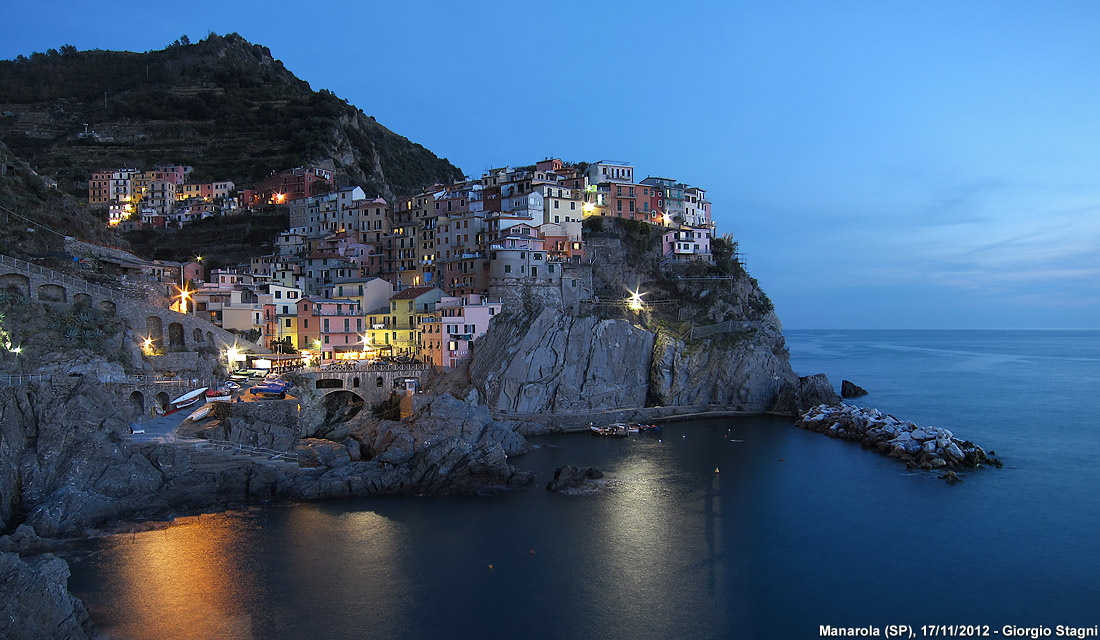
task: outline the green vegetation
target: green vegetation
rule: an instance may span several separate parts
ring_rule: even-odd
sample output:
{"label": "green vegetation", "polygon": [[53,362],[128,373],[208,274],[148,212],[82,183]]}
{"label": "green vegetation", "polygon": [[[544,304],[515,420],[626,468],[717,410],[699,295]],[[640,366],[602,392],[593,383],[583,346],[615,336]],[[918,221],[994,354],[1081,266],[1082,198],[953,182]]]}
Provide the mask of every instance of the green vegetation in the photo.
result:
{"label": "green vegetation", "polygon": [[0,119],[0,136],[16,154],[45,171],[56,172],[62,189],[85,198],[89,172],[115,166],[149,167],[156,164],[184,164],[196,167],[191,180],[231,179],[239,185],[252,184],[270,173],[338,156],[337,148],[351,148],[353,161],[335,169],[349,181],[384,195],[412,193],[433,182],[461,179],[462,172],[430,151],[386,129],[360,110],[326,90],[312,91],[307,83],[295,77],[261,45],[252,45],[235,33],[223,37],[213,34],[195,45],[182,38],[163,50],[140,53],[101,51],[76,51],[74,47],[0,62],[0,94],[14,114]]}
{"label": "green vegetation", "polygon": [[106,226],[105,217],[88,211],[72,197],[50,187],[24,164],[15,159],[4,144],[0,142],[0,163],[10,168],[0,180],[0,253],[26,259],[32,257],[60,255],[64,248],[63,235],[76,236],[93,242],[118,244]]}
{"label": "green vegetation", "polygon": [[204,268],[210,270],[247,261],[253,256],[273,252],[274,240],[289,224],[288,214],[271,206],[267,211],[234,216],[205,218],[188,224],[183,228],[163,231],[145,230],[124,233],[123,237],[128,241],[135,252],[148,258],[182,262],[194,260],[198,252],[202,252]]}

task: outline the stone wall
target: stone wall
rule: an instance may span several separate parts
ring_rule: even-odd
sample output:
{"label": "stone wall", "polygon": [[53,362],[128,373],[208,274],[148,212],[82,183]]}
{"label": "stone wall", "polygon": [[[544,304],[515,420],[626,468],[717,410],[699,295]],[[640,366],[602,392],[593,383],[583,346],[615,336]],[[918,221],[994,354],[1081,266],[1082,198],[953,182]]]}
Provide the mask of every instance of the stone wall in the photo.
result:
{"label": "stone wall", "polygon": [[225,440],[238,444],[286,452],[293,452],[299,439],[299,417],[298,402],[294,400],[265,400],[257,402],[246,402],[234,403],[222,402],[216,403],[213,412],[214,416],[219,419],[224,432]]}
{"label": "stone wall", "polygon": [[[239,342],[237,336],[213,324],[202,316],[183,314],[151,304],[143,299],[134,298],[78,278],[6,256],[0,256],[0,287],[20,290],[33,300],[57,303],[71,303],[84,302],[97,307],[106,313],[122,318],[136,340],[151,337],[157,347],[165,351],[207,349],[221,351]],[[253,351],[267,354],[267,350],[252,344],[247,344]]]}

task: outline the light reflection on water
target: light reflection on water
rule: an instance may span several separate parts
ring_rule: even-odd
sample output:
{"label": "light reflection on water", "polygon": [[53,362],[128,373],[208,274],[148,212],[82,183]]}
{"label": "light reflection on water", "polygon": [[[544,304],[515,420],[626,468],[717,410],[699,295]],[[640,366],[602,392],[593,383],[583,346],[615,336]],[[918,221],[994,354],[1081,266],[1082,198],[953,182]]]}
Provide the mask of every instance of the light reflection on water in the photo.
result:
{"label": "light reflection on water", "polygon": [[[72,554],[71,590],[89,604],[94,620],[114,638],[525,638],[816,638],[819,625],[952,624],[1095,625],[1095,603],[1100,597],[1100,558],[1093,539],[1100,526],[1100,469],[1092,461],[1100,450],[1095,370],[1075,357],[1096,358],[1100,337],[1058,336],[1051,349],[1032,347],[1029,335],[981,343],[973,334],[916,335],[899,349],[882,350],[883,333],[846,341],[830,332],[802,366],[868,383],[868,403],[925,424],[934,421],[1001,454],[1007,468],[964,473],[964,483],[954,487],[854,445],[799,430],[783,419],[761,418],[667,425],[662,435],[616,440],[577,435],[535,439],[543,447],[513,462],[538,474],[537,486],[495,497],[395,498],[337,501],[203,517],[166,530],[80,542]],[[564,496],[542,490],[556,466],[600,467],[608,476],[608,489],[594,495]],[[1029,367],[1006,366],[989,375],[957,375],[952,367],[973,357],[952,351],[1012,353],[1030,357]],[[866,357],[889,351],[889,361]]]}
{"label": "light reflection on water", "polygon": [[235,542],[243,523],[237,516],[226,514],[179,519],[175,525],[168,528],[110,537],[102,553],[111,557],[111,561],[101,565],[103,583],[112,593],[112,610],[100,612],[111,621],[112,637],[125,638],[252,638],[252,620],[246,606],[248,595],[254,588],[254,577]]}

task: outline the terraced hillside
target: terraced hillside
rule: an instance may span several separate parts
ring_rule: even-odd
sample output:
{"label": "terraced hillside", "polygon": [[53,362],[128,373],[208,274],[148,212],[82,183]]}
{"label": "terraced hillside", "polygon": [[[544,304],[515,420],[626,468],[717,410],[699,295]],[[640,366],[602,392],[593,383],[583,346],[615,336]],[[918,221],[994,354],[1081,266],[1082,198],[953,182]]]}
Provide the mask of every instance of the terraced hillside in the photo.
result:
{"label": "terraced hillside", "polygon": [[0,62],[0,139],[42,174],[56,177],[61,190],[85,197],[88,172],[107,167],[180,163],[195,166],[194,181],[227,178],[246,186],[274,171],[331,158],[343,182],[362,185],[370,196],[413,193],[428,184],[462,178],[462,172],[445,159],[385,128],[364,112],[326,90],[314,91],[274,59],[266,47],[249,43],[237,34],[211,35],[202,41],[151,52],[77,51],[71,47]]}

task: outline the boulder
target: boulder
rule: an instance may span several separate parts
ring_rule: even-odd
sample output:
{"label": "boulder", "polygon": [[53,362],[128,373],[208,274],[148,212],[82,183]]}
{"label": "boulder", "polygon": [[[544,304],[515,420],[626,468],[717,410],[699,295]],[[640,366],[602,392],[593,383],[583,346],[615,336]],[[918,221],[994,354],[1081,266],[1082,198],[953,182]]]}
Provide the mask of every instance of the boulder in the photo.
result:
{"label": "boulder", "polygon": [[343,444],[327,440],[312,438],[305,438],[300,440],[296,448],[300,467],[313,468],[321,467],[328,468],[334,468],[349,464],[351,460],[348,450]]}
{"label": "boulder", "polygon": [[852,398],[867,395],[868,392],[864,389],[847,380],[842,380],[841,391],[841,396],[844,398]]}
{"label": "boulder", "polygon": [[944,480],[950,485],[956,484],[962,481],[958,476],[953,470],[948,470],[942,475],[938,477]]}
{"label": "boulder", "polygon": [[603,478],[603,473],[597,469],[591,467],[583,469],[573,466],[562,466],[555,470],[554,478],[546,486],[546,490],[568,494],[591,493],[599,489],[600,484],[592,481]]}
{"label": "boulder", "polygon": [[67,562],[50,554],[45,554],[30,558],[22,558],[17,554],[0,552],[0,608],[0,637],[10,640],[36,640],[42,638],[69,640],[83,640],[95,637],[95,629],[83,604],[67,592],[67,582],[70,574]]}

